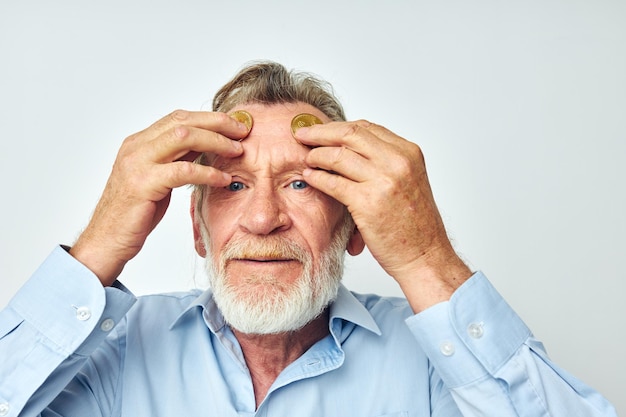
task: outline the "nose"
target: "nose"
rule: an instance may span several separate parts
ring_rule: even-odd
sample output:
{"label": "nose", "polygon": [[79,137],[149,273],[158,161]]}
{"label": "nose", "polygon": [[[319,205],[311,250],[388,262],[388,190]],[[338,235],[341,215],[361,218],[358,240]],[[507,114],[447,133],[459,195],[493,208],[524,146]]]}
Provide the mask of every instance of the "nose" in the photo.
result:
{"label": "nose", "polygon": [[249,193],[249,197],[245,211],[240,218],[240,226],[248,233],[259,235],[268,235],[288,228],[290,224],[290,219],[285,209],[285,205],[277,191],[269,186],[257,186]]}

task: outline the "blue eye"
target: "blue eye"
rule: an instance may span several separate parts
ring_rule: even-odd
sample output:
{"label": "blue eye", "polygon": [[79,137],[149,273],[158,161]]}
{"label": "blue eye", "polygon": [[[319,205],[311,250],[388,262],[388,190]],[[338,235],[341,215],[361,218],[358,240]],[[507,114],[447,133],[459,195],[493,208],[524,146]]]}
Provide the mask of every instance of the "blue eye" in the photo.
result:
{"label": "blue eye", "polygon": [[245,185],[243,183],[235,181],[236,182],[233,182],[229,185],[226,188],[230,191],[239,191],[244,189],[245,187]]}
{"label": "blue eye", "polygon": [[299,180],[295,181],[292,181],[294,182],[290,183],[291,188],[299,190],[304,189],[308,187],[308,185],[305,181]]}

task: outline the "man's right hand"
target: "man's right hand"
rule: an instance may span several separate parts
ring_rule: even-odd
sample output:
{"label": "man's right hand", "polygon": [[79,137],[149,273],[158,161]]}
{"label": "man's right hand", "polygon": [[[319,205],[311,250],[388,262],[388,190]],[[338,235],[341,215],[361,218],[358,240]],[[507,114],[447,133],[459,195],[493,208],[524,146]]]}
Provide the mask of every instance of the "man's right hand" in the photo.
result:
{"label": "man's right hand", "polygon": [[123,142],[100,200],[88,225],[70,250],[70,254],[96,274],[105,287],[111,285],[121,272],[126,263],[140,251],[147,237],[160,221],[166,212],[173,188],[190,184],[204,184],[216,187],[227,186],[231,180],[231,176],[211,167],[193,163],[194,159],[203,152],[232,158],[240,155],[243,149],[239,141],[249,134],[247,127],[224,113],[190,112],[178,110],[163,118],[148,128],[129,137]]}

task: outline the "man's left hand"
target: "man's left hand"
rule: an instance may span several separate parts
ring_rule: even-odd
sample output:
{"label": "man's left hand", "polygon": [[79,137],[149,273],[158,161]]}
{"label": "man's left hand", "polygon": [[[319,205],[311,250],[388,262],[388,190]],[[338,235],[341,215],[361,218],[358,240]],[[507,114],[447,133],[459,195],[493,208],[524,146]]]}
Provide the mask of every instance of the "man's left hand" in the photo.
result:
{"label": "man's left hand", "polygon": [[470,270],[455,253],[434,200],[427,174],[423,155],[419,146],[402,138],[381,126],[362,120],[354,122],[336,122],[303,128],[296,132],[296,139],[304,144],[315,147],[309,152],[306,162],[311,169],[304,171],[305,179],[310,185],[331,196],[345,205],[352,215],[363,240],[372,254],[386,272],[398,282],[416,312],[447,299],[471,274]]}

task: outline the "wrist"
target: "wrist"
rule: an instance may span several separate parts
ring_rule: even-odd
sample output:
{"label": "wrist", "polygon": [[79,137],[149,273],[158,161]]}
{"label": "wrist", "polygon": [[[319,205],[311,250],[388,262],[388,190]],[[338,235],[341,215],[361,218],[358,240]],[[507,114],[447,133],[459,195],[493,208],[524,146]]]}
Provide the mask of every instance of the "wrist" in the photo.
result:
{"label": "wrist", "polygon": [[449,300],[453,293],[466,281],[472,276],[472,271],[454,251],[450,249],[445,251],[435,250],[426,253],[395,277],[412,308],[414,312],[418,313],[436,304]]}
{"label": "wrist", "polygon": [[69,249],[68,253],[87,268],[92,271],[101,282],[104,287],[111,286],[115,281],[121,272],[125,263],[112,261],[115,258],[107,254],[101,245],[94,244],[90,244],[79,238],[73,246]]}

